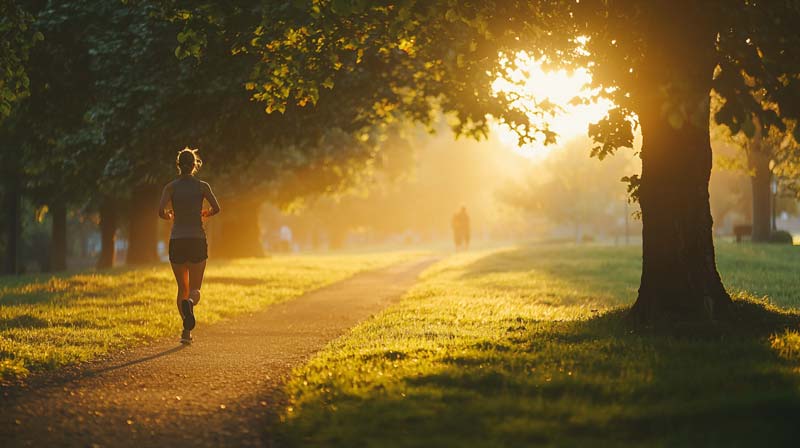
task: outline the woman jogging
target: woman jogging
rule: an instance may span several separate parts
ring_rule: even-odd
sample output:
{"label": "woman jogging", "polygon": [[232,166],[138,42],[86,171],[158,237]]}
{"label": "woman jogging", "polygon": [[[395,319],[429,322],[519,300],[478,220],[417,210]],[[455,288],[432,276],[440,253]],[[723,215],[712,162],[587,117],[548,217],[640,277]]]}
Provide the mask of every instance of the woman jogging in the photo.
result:
{"label": "woman jogging", "polygon": [[[163,191],[159,206],[158,215],[163,219],[173,221],[169,245],[169,259],[178,285],[177,306],[183,322],[182,343],[187,344],[192,342],[191,331],[196,324],[193,308],[200,302],[200,293],[207,257],[207,245],[205,232],[202,225],[202,218],[212,216],[220,212],[220,206],[208,183],[193,177],[203,163],[195,150],[186,148],[178,152],[177,158],[178,178],[166,185]],[[210,209],[203,209],[204,198],[211,205]],[[171,202],[171,209],[167,208]]]}

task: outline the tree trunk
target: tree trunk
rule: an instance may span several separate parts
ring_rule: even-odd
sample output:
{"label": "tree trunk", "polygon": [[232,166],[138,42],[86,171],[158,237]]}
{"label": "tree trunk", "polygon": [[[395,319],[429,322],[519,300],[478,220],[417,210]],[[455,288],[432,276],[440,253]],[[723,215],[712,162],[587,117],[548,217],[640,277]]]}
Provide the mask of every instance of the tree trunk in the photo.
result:
{"label": "tree trunk", "polygon": [[263,256],[263,251],[260,240],[259,210],[261,204],[258,200],[228,198],[221,202],[224,211],[217,217],[210,219],[217,220],[213,225],[222,227],[219,231],[215,233],[215,238],[211,242],[209,250],[213,256],[224,258],[257,257]]}
{"label": "tree trunk", "polygon": [[631,310],[631,316],[639,322],[652,323],[659,321],[708,320],[726,315],[731,302],[716,268],[708,187],[712,163],[709,129],[709,97],[714,66],[714,33],[697,32],[693,27],[703,30],[702,25],[683,18],[681,10],[673,22],[662,16],[662,23],[670,23],[662,41],[650,42],[648,47],[652,53],[644,63],[645,69],[640,87],[637,108],[643,136],[641,182],[639,188],[639,198],[642,212],[643,262],[638,298]]}
{"label": "tree trunk", "polygon": [[110,268],[114,266],[115,256],[115,248],[117,225],[117,212],[114,200],[110,198],[106,198],[103,202],[100,208],[101,252],[97,264],[97,268],[102,269]]}
{"label": "tree trunk", "polygon": [[334,225],[328,229],[329,249],[332,250],[338,250],[343,248],[344,246],[348,231],[347,227],[342,224]]}
{"label": "tree trunk", "polygon": [[750,152],[748,155],[749,164],[753,172],[751,179],[752,193],[752,242],[769,242],[772,228],[771,222],[772,216],[772,198],[771,185],[772,175],[769,165],[770,160],[768,156],[762,152],[754,153]]}
{"label": "tree trunk", "polygon": [[158,243],[158,222],[157,209],[159,197],[159,188],[155,185],[141,185],[134,188],[129,210],[129,241],[127,259],[127,264],[140,264],[153,263],[158,261],[157,247]]}
{"label": "tree trunk", "polygon": [[20,223],[21,191],[19,178],[17,174],[12,172],[8,177],[6,184],[4,211],[6,214],[6,243],[5,247],[6,251],[3,266],[3,272],[6,274],[16,274],[19,272],[18,257],[18,247],[21,227]]}
{"label": "tree trunk", "polygon": [[756,129],[747,151],[748,166],[751,171],[752,203],[752,242],[768,242],[772,231],[771,219],[772,213],[772,199],[771,186],[772,174],[769,166],[770,160],[769,148],[764,146],[760,123],[754,119]]}
{"label": "tree trunk", "polygon": [[52,220],[52,233],[50,255],[50,270],[56,272],[66,270],[67,250],[67,211],[66,206],[62,203],[56,203],[51,206]]}

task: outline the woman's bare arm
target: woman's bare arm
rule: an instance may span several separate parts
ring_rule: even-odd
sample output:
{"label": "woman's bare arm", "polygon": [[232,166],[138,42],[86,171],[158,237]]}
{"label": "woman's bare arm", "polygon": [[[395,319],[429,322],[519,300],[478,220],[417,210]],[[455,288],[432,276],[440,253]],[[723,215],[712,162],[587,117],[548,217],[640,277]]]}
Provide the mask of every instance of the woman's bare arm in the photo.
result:
{"label": "woman's bare arm", "polygon": [[203,216],[208,217],[218,214],[222,210],[217,200],[208,183],[203,182],[203,190],[204,196],[211,206],[211,210],[203,210]]}
{"label": "woman's bare arm", "polygon": [[165,186],[163,190],[159,205],[158,212],[158,216],[163,219],[168,220],[173,219],[174,215],[172,211],[167,209],[168,204],[171,202],[172,192],[172,184],[170,183]]}

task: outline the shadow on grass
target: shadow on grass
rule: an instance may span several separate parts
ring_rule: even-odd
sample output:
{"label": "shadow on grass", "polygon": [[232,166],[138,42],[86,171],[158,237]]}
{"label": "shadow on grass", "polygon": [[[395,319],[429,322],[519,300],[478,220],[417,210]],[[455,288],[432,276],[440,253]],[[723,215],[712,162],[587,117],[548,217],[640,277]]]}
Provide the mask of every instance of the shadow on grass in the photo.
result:
{"label": "shadow on grass", "polygon": [[[117,296],[127,291],[134,290],[143,282],[143,278],[126,278],[122,275],[130,270],[116,269],[108,273],[100,274],[93,274],[89,277],[83,275],[73,276],[66,274],[46,278],[26,277],[14,278],[0,285],[0,305],[5,307],[46,303],[58,303],[65,300],[83,300],[102,299],[113,295]],[[113,283],[108,282],[113,279]]]}
{"label": "shadow on grass", "polygon": [[[121,274],[126,274],[128,270],[120,270],[116,272],[111,272],[107,274],[97,274],[96,277],[107,277],[115,279],[113,283],[101,282],[95,285],[91,285],[88,280],[82,277],[56,276],[46,279],[35,278],[9,281],[4,285],[0,284],[0,306],[11,306],[28,305],[44,303],[57,303],[61,300],[86,300],[101,299],[111,297],[125,297],[125,292],[132,291],[140,288],[144,280],[140,278],[126,278]],[[211,283],[232,286],[252,287],[262,285],[268,282],[263,278],[206,275],[205,284]],[[124,305],[146,305],[145,301],[128,301]],[[168,280],[159,278],[154,280],[160,282]]]}
{"label": "shadow on grass", "polygon": [[509,446],[528,443],[544,443],[560,445],[592,445],[665,444],[669,446],[795,446],[800,438],[800,379],[797,360],[783,359],[770,347],[770,337],[800,325],[800,315],[751,302],[738,301],[735,321],[704,328],[632,331],[624,319],[626,310],[616,310],[585,321],[536,323],[533,331],[516,327],[503,339],[509,342],[486,341],[472,345],[471,350],[445,360],[446,367],[428,375],[407,379],[412,406],[430,407],[431,391],[442,398],[434,419],[421,423],[432,434],[457,430],[456,441],[478,440]]}
{"label": "shadow on grass", "polygon": [[100,322],[84,319],[74,319],[67,321],[52,322],[29,314],[22,314],[11,318],[0,318],[0,330],[8,330],[17,329],[21,330],[34,329],[53,327],[89,329],[99,329],[108,328],[108,323],[104,322]]}
{"label": "shadow on grass", "polygon": [[0,294],[0,306],[9,307],[13,306],[28,305],[43,303],[50,303],[56,301],[63,293],[40,290],[35,291],[23,292],[16,292]]}
{"label": "shadow on grass", "polygon": [[[368,445],[399,446],[700,446],[797,446],[800,435],[800,362],[797,357],[782,357],[773,346],[773,336],[800,327],[800,314],[756,302],[736,301],[732,320],[723,323],[679,326],[668,329],[634,329],[625,320],[626,309],[619,308],[582,320],[546,320],[518,317],[501,322],[504,329],[444,353],[435,353],[429,367],[401,377],[399,384],[373,382],[360,385],[363,396],[338,396],[330,402],[307,404],[285,433],[290,444],[302,445],[306,440],[291,437],[324,433],[324,438],[310,440],[334,446]],[[493,254],[470,265],[462,280],[475,280],[494,272],[526,272],[537,268],[564,282],[582,281],[587,292],[607,282],[625,283],[618,279],[610,279],[598,266],[619,264],[619,269],[628,269],[625,261],[591,260],[583,266],[577,254],[554,261],[531,260],[529,248]],[[394,351],[385,353],[385,360],[403,362],[411,355]]]}
{"label": "shadow on grass", "polygon": [[[543,323],[537,322],[514,326],[503,339],[473,343],[468,350],[445,358],[438,368],[428,374],[404,378],[401,387],[404,397],[383,390],[380,384],[368,397],[342,397],[336,400],[336,411],[325,418],[342,427],[353,426],[342,437],[340,447],[373,439],[389,446],[415,446],[425,443],[435,446],[523,446],[534,444],[561,446],[627,446],[631,445],[702,446],[794,446],[800,436],[800,382],[796,362],[780,358],[770,347],[769,336],[788,328],[798,328],[800,316],[768,309],[757,304],[738,302],[739,316],[754,326],[719,325],[713,333],[675,335],[657,332],[632,332],[625,323],[622,309],[584,321]],[[390,359],[404,359],[396,354]]]}
{"label": "shadow on grass", "polygon": [[46,320],[27,314],[19,315],[12,318],[0,318],[0,329],[23,328],[43,328],[49,326],[49,324]]}

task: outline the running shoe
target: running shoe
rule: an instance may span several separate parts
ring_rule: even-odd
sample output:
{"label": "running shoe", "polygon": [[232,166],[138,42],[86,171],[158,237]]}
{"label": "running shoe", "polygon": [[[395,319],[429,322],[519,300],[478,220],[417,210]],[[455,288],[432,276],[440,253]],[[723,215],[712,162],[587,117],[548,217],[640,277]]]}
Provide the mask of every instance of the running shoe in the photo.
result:
{"label": "running shoe", "polygon": [[184,330],[190,331],[195,328],[196,320],[194,315],[193,310],[194,303],[190,300],[185,300],[181,303],[184,318],[183,322]]}
{"label": "running shoe", "polygon": [[192,338],[191,334],[189,330],[183,330],[182,333],[180,342],[183,344],[187,345],[192,343]]}

